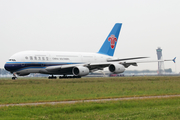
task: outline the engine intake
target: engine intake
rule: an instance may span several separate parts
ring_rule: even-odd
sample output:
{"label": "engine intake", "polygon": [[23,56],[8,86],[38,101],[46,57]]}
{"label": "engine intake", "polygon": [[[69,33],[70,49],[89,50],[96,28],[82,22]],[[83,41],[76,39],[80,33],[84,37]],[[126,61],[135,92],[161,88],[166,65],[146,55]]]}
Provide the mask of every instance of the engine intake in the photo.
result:
{"label": "engine intake", "polygon": [[72,70],[73,75],[78,76],[85,76],[89,74],[89,69],[86,67],[80,66],[76,66],[78,67],[74,67]]}
{"label": "engine intake", "polygon": [[115,73],[123,73],[125,71],[125,67],[123,65],[119,64],[112,64],[110,65],[109,66],[109,71]]}

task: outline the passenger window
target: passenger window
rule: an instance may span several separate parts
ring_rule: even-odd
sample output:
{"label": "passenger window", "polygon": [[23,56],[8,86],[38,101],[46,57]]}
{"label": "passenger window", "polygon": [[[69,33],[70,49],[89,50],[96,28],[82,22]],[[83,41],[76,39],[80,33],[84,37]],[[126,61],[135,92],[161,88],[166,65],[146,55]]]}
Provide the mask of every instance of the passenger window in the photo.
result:
{"label": "passenger window", "polygon": [[30,56],[30,60],[33,60],[33,58],[34,57]]}
{"label": "passenger window", "polygon": [[42,56],[42,60],[45,60],[44,56],[43,58]]}
{"label": "passenger window", "polygon": [[47,62],[48,61],[48,57],[46,57]]}
{"label": "passenger window", "polygon": [[26,59],[28,59],[27,55],[25,58]]}
{"label": "passenger window", "polygon": [[37,57],[35,55],[34,59],[37,60]]}
{"label": "passenger window", "polygon": [[38,60],[41,60],[41,57],[38,57]]}

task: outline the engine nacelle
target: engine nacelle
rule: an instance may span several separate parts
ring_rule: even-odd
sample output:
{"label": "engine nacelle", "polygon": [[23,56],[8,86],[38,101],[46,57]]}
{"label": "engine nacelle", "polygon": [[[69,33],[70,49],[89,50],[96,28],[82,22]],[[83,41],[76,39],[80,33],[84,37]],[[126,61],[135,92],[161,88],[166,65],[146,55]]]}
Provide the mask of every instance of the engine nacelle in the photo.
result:
{"label": "engine nacelle", "polygon": [[119,64],[112,64],[110,65],[109,66],[109,71],[115,73],[123,73],[125,71],[125,67],[123,65]]}
{"label": "engine nacelle", "polygon": [[30,74],[31,73],[15,73],[19,76],[26,76]]}
{"label": "engine nacelle", "polygon": [[78,76],[85,76],[89,74],[89,69],[86,67],[80,66],[76,66],[78,67],[74,67],[72,70],[73,75]]}

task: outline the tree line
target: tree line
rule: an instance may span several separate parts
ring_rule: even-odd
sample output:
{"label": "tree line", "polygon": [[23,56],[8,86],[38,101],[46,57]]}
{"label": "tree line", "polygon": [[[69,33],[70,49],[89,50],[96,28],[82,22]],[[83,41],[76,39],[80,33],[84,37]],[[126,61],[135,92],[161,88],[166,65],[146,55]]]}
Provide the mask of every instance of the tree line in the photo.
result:
{"label": "tree line", "polygon": [[1,75],[5,75],[10,74],[10,72],[5,70],[6,69],[0,68],[0,73]]}

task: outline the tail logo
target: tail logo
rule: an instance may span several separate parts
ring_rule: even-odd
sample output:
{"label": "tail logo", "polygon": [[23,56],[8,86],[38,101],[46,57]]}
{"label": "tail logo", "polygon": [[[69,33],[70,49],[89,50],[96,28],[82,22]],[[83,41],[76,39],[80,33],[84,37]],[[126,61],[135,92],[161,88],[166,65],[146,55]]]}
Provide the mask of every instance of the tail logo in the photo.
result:
{"label": "tail logo", "polygon": [[110,43],[112,49],[114,49],[115,45],[115,42],[117,42],[117,37],[116,39],[115,35],[111,35],[108,39],[108,40]]}

